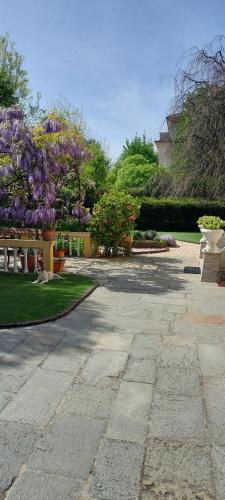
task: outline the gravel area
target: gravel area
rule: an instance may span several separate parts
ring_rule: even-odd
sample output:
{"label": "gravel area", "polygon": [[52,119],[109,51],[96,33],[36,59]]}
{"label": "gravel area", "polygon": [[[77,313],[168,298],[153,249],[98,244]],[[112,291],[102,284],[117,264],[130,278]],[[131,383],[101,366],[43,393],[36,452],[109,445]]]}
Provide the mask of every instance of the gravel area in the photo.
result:
{"label": "gravel area", "polygon": [[175,248],[170,248],[168,256],[175,255],[184,259],[189,258],[194,260],[198,260],[199,250],[199,244],[194,243],[190,243],[179,241],[177,243],[177,247]]}

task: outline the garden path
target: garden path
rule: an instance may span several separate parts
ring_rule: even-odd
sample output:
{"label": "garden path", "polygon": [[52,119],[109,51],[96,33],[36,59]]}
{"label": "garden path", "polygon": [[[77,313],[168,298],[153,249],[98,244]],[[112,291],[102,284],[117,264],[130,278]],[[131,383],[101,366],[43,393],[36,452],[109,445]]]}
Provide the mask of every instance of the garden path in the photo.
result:
{"label": "garden path", "polygon": [[93,294],[65,318],[48,324],[16,330],[0,331],[0,498],[12,500],[115,500],[210,499],[225,500],[225,326],[224,289],[212,284],[200,284],[199,275],[183,275],[183,264],[196,263],[197,246],[182,246],[169,253],[108,261],[103,259],[88,261],[75,259],[68,264],[72,269],[95,276],[100,285]]}

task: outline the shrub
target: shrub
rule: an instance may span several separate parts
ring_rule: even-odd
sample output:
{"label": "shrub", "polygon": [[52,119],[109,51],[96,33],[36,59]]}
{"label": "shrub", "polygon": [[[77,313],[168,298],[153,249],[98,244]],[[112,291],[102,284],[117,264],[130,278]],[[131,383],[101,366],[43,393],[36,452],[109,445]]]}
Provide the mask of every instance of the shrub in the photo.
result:
{"label": "shrub", "polygon": [[225,221],[223,221],[220,217],[212,216],[202,216],[204,217],[200,217],[197,222],[199,226],[201,225],[206,229],[216,230],[224,227],[225,225]]}
{"label": "shrub", "polygon": [[141,204],[140,213],[136,223],[136,228],[142,230],[146,230],[150,227],[154,227],[158,230],[179,231],[198,231],[198,226],[196,221],[203,215],[211,215],[218,216],[225,220],[225,201],[209,201],[193,199],[151,198],[141,198],[140,201]]}
{"label": "shrub", "polygon": [[135,240],[139,240],[144,239],[144,232],[139,230],[134,230],[133,233],[133,239]]}
{"label": "shrub", "polygon": [[157,238],[158,236],[156,231],[152,230],[148,230],[145,232],[145,236],[146,240],[153,240]]}
{"label": "shrub", "polygon": [[124,236],[129,236],[134,229],[134,225],[137,214],[139,210],[139,202],[127,193],[113,191],[112,192],[104,194],[93,210],[93,216],[90,222],[90,229],[93,237],[97,242],[100,245],[104,246],[106,255],[117,255]]}
{"label": "shrub", "polygon": [[164,234],[166,235],[161,235],[161,241],[167,242],[168,246],[172,247],[176,247],[176,240],[174,236],[175,235],[168,234]]}

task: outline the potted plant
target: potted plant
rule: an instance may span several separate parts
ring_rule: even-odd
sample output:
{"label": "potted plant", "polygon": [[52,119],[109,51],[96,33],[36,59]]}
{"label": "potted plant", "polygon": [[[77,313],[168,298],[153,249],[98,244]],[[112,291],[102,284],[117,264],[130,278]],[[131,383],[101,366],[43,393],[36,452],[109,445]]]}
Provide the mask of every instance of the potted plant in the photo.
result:
{"label": "potted plant", "polygon": [[64,240],[62,238],[60,234],[56,241],[56,246],[54,252],[55,257],[61,257],[61,258],[65,256]]}
{"label": "potted plant", "polygon": [[[30,273],[34,272],[35,264],[35,260],[34,251],[32,248],[28,248],[27,253],[27,262],[28,272]],[[20,257],[22,269],[24,270],[24,254],[22,253],[20,253]]]}
{"label": "potted plant", "polygon": [[69,238],[66,237],[64,241],[64,255],[65,255],[69,256],[70,246]]}
{"label": "potted plant", "polygon": [[201,216],[197,222],[201,232],[207,243],[206,247],[203,250],[204,253],[219,253],[220,251],[218,244],[220,240],[224,234],[224,230],[222,229],[225,225],[225,221],[223,221],[220,217],[214,216]]}
{"label": "potted plant", "polygon": [[55,229],[53,225],[51,224],[45,224],[42,229],[42,237],[44,241],[54,241],[55,239]]}
{"label": "potted plant", "polygon": [[53,267],[54,273],[56,273],[63,272],[64,270],[65,263],[66,259],[64,258],[59,257],[55,257],[54,260],[53,266],[55,267]]}

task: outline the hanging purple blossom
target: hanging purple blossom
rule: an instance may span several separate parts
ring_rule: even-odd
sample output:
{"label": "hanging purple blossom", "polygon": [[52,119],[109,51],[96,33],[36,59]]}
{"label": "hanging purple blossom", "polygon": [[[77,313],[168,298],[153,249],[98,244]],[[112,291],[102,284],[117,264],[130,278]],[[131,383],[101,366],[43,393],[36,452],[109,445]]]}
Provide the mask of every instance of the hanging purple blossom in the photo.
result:
{"label": "hanging purple blossom", "polygon": [[[11,155],[11,161],[9,165],[0,167],[0,189],[1,203],[10,206],[0,207],[0,219],[5,221],[9,219],[19,221],[29,225],[37,225],[54,224],[56,217],[54,206],[58,199],[63,180],[70,172],[76,175],[81,171],[81,163],[87,158],[86,150],[76,140],[63,133],[66,125],[54,120],[47,119],[43,125],[44,133],[49,134],[62,131],[62,135],[58,136],[56,144],[49,135],[49,142],[45,142],[43,148],[38,147],[33,136],[33,131],[29,129],[24,120],[24,115],[22,111],[15,107],[10,109],[0,110],[0,153]],[[80,205],[74,208],[73,215],[83,223],[89,222],[90,215],[85,208]],[[5,184],[9,185],[11,176],[11,189],[6,189]],[[18,190],[23,193],[23,197],[18,196]],[[11,195],[15,185],[17,192]]]}
{"label": "hanging purple blossom", "polygon": [[59,132],[62,128],[62,124],[59,122],[55,120],[51,119],[47,119],[44,123],[43,128],[45,133],[54,133]]}

